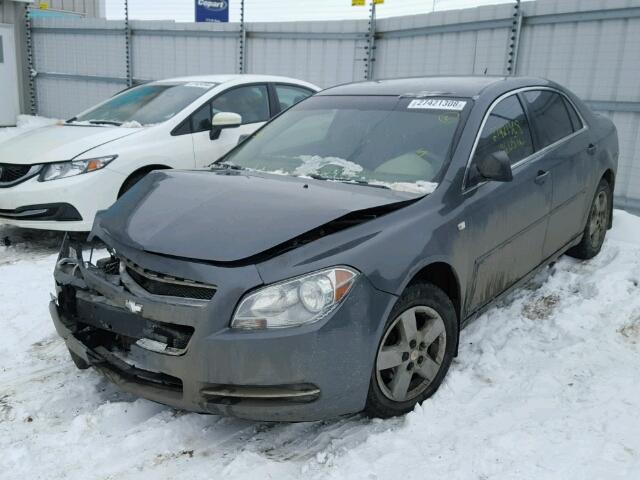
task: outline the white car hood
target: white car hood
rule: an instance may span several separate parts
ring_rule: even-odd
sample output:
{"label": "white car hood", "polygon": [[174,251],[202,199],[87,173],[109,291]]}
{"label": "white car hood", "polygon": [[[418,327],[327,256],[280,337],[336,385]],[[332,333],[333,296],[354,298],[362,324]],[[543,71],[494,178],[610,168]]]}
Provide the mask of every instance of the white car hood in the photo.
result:
{"label": "white car hood", "polygon": [[25,165],[55,162],[69,160],[91,149],[123,137],[142,131],[142,128],[105,127],[99,126],[52,125],[29,131],[0,143],[0,163],[17,164]]}

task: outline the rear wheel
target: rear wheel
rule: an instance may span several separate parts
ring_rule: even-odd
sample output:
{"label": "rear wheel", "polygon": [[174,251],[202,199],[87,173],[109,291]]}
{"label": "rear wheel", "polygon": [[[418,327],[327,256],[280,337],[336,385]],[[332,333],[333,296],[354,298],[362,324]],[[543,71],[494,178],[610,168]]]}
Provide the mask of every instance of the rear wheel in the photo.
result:
{"label": "rear wheel", "polygon": [[610,224],[611,206],[612,198],[610,185],[605,179],[601,179],[591,206],[588,219],[583,234],[581,242],[566,253],[571,256],[580,259],[590,259],[597,255],[600,251],[604,242],[605,236]]}
{"label": "rear wheel", "polygon": [[442,290],[431,284],[417,284],[407,288],[394,307],[386,326],[378,349],[369,389],[365,413],[371,416],[384,418],[403,414],[408,412],[418,403],[433,395],[441,384],[454,357],[458,331],[456,314],[452,302]]}

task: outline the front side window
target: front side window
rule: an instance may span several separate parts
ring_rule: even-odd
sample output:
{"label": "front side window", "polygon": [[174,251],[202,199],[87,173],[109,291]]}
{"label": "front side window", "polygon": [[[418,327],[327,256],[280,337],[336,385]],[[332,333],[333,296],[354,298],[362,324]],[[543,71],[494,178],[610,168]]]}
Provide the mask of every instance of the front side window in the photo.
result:
{"label": "front side window", "polygon": [[138,86],[125,91],[109,100],[103,104],[87,111],[74,119],[75,122],[108,123],[119,125],[137,123],[141,125],[149,125],[163,122],[170,119],[215,86],[215,83],[191,82],[182,82],[180,83],[155,83]]}
{"label": "front side window", "polygon": [[279,108],[281,111],[287,109],[293,105],[298,103],[314,93],[313,92],[305,88],[288,85],[276,84],[275,88],[279,104]]}
{"label": "front side window", "polygon": [[192,115],[190,119],[191,133],[195,133],[207,131],[211,131],[211,122],[212,118],[211,109],[211,104],[207,102],[207,104],[201,107]]}
{"label": "front side window", "polygon": [[493,108],[482,130],[474,155],[467,186],[476,185],[480,179],[475,166],[478,159],[500,151],[505,152],[509,158],[511,165],[515,164],[534,153],[531,134],[528,122],[521,104],[515,94],[504,99]]}
{"label": "front side window", "polygon": [[242,124],[247,124],[266,121],[270,118],[269,109],[268,91],[266,85],[252,85],[234,88],[223,93],[214,99],[212,103],[212,109],[213,115],[220,112],[232,112],[241,115],[242,119]]}
{"label": "front side window", "polygon": [[448,164],[453,142],[463,117],[470,107],[471,100],[434,101],[430,102],[406,98],[377,96],[315,96],[295,105],[278,117],[226,157],[223,162],[249,169],[282,174],[373,185],[422,194],[435,183]]}
{"label": "front side window", "polygon": [[555,92],[544,90],[524,91],[524,97],[527,103],[532,116],[532,121],[535,126],[539,144],[539,148],[543,148],[573,133],[574,129],[564,101],[561,95]]}

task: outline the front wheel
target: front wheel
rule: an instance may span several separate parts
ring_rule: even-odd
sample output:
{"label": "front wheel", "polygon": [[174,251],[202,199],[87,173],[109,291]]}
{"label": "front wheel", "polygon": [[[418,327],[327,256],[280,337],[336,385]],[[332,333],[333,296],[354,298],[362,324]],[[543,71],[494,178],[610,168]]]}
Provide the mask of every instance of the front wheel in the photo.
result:
{"label": "front wheel", "polygon": [[584,230],[582,239],[580,243],[568,251],[567,254],[575,258],[586,260],[595,257],[600,251],[604,242],[606,234],[610,224],[610,220],[612,196],[611,188],[609,184],[605,179],[601,179],[597,189],[591,206],[587,223]]}
{"label": "front wheel", "polygon": [[387,323],[377,351],[376,360],[372,373],[365,412],[368,416],[385,418],[404,414],[410,411],[416,404],[425,400],[435,393],[445,377],[455,353],[458,331],[457,317],[452,302],[442,290],[431,284],[416,284],[407,288],[394,307]]}

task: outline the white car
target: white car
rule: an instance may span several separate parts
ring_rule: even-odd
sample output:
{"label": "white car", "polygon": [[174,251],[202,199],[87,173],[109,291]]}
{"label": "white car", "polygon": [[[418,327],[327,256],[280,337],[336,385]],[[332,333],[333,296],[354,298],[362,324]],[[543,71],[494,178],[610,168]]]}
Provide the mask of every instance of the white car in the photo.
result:
{"label": "white car", "polygon": [[236,145],[242,137],[252,133],[276,114],[321,89],[313,84],[291,78],[260,75],[216,75],[178,78],[153,82],[131,88],[61,124],[49,126],[30,131],[0,144],[0,222],[27,228],[73,231],[90,231],[97,211],[107,208],[151,170],[169,168],[192,169],[205,168]]}

